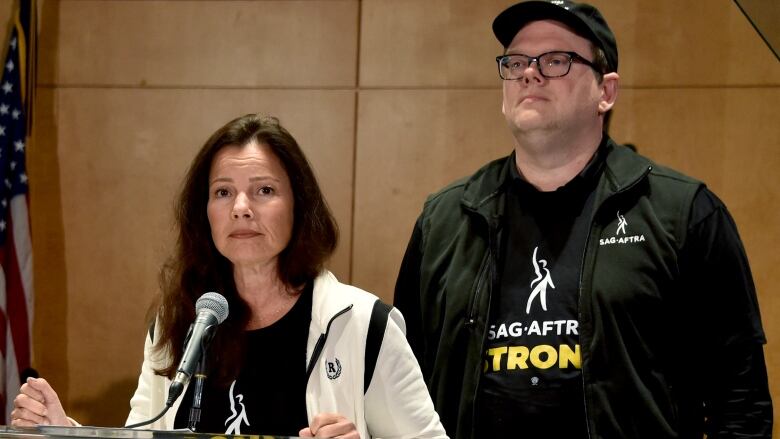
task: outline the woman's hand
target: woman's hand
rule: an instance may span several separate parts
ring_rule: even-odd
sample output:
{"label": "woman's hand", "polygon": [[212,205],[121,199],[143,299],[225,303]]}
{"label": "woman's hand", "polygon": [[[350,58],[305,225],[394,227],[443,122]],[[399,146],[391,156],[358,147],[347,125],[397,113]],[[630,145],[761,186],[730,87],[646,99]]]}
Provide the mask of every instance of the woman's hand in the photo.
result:
{"label": "woman's hand", "polygon": [[20,391],[14,400],[14,410],[11,412],[12,426],[17,427],[27,427],[39,425],[51,425],[68,426],[72,425],[65,413],[58,397],[56,393],[46,380],[41,378],[28,378],[26,383],[21,386]]}
{"label": "woman's hand", "polygon": [[341,415],[336,413],[320,413],[314,417],[309,427],[300,430],[299,435],[301,437],[335,438],[356,439],[360,439],[360,436],[353,422]]}

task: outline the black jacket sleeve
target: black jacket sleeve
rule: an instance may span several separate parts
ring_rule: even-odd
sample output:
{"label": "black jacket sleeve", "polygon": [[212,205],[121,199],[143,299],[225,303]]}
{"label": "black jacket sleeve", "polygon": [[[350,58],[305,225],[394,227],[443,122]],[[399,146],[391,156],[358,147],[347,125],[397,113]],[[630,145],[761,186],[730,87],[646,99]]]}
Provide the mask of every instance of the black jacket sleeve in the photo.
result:
{"label": "black jacket sleeve", "polygon": [[698,329],[697,343],[702,367],[701,382],[703,408],[706,419],[705,430],[709,438],[772,438],[772,407],[763,352],[764,337],[756,293],[746,254],[732,218],[723,203],[705,187],[696,195],[691,212],[687,237],[681,251],[681,274],[694,299],[690,311]]}
{"label": "black jacket sleeve", "polygon": [[394,298],[394,306],[400,310],[405,319],[407,327],[407,338],[418,361],[423,369],[426,380],[429,376],[423,366],[423,348],[424,344],[421,314],[420,296],[421,292],[420,283],[420,273],[422,257],[422,245],[423,235],[420,217],[415,225],[403,259],[395,287]]}

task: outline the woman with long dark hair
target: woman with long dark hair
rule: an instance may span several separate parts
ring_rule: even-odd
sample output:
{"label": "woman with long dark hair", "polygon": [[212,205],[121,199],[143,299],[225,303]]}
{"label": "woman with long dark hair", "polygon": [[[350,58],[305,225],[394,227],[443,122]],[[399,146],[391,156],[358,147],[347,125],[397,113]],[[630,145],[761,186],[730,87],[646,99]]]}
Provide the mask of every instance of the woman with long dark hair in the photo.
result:
{"label": "woman with long dark hair", "polygon": [[[446,437],[425,386],[419,367],[405,338],[403,317],[392,308],[378,341],[375,361],[365,355],[374,348],[366,340],[377,297],[339,282],[323,265],[337,245],[338,230],[311,168],[297,142],[274,118],[247,114],[228,123],[210,137],[195,158],[186,177],[177,203],[176,220],[179,234],[175,252],[161,270],[159,300],[153,307],[154,317],[145,346],[144,362],[127,425],[151,419],[164,409],[170,384],[184,353],[185,339],[195,314],[195,303],[206,291],[220,292],[227,300],[230,311],[208,347],[208,378],[202,392],[201,416],[195,431],[234,434],[267,434],[309,437]],[[13,426],[44,424],[66,425],[75,423],[67,417],[55,393],[43,379],[30,379],[23,385],[12,414]],[[166,415],[149,426],[161,430],[191,427],[189,413],[195,386],[190,385]]]}

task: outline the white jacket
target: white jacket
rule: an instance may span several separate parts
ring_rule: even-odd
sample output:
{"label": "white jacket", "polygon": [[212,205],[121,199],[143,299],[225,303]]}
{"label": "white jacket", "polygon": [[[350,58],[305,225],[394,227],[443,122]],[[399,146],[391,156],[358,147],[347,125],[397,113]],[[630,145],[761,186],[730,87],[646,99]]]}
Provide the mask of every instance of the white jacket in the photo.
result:
{"label": "white jacket", "polygon": [[[306,404],[309,423],[318,413],[331,412],[339,413],[352,421],[363,439],[375,438],[447,438],[446,434],[435,411],[417,362],[405,338],[405,323],[399,310],[391,309],[370,387],[364,394],[364,360],[366,338],[371,312],[377,297],[360,289],[340,283],[331,272],[324,271],[314,280],[312,314],[307,344],[307,367],[312,367],[312,356],[318,350],[306,388]],[[168,364],[170,359],[152,352],[153,341],[147,336],[144,352],[144,360],[136,391],[130,402],[131,410],[126,425],[148,420],[159,414],[164,407],[170,380],[154,373],[154,369]],[[181,397],[165,415],[147,428],[171,431]],[[325,339],[320,350],[316,348],[319,338]]]}

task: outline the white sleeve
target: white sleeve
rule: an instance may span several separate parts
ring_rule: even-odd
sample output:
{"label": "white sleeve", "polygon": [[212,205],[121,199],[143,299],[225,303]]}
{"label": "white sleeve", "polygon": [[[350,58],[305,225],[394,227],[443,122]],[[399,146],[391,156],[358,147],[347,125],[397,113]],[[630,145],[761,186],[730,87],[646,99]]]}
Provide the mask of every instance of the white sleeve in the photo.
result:
{"label": "white sleeve", "polygon": [[[138,381],[138,385],[130,401],[130,405],[131,409],[125,425],[133,424],[145,421],[150,419],[157,415],[164,405],[164,401],[160,401],[159,388],[164,377],[155,374],[154,368],[159,367],[159,363],[153,360],[156,356],[153,350],[154,346],[150,336],[147,336],[144,347],[144,359]],[[159,421],[152,425],[145,428],[150,428],[159,427]]]}
{"label": "white sleeve", "polygon": [[448,438],[435,410],[416,359],[405,337],[403,319],[398,309],[393,309],[390,314],[372,379],[365,397],[365,416],[369,432],[374,438],[392,438],[396,439],[415,438]]}

